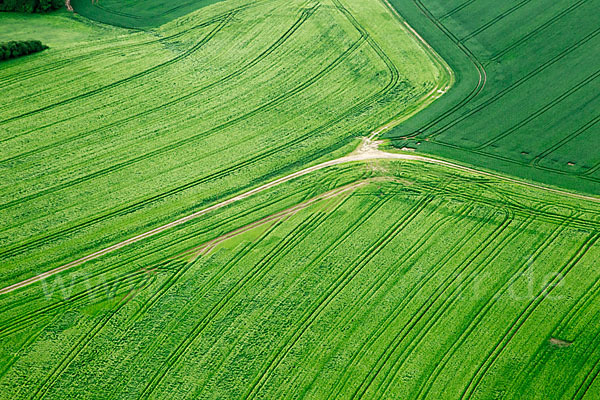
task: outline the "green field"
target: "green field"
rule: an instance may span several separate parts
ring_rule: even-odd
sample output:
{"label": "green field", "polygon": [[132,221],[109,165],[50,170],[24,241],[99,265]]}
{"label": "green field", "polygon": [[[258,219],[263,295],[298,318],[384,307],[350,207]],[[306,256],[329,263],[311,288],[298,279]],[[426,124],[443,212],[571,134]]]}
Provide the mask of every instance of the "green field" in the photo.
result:
{"label": "green field", "polygon": [[121,27],[141,29],[159,26],[179,17],[186,15],[199,9],[224,0],[186,0],[174,3],[170,2],[151,0],[139,1],[141,0],[72,0],[71,4],[75,11],[83,16],[92,20]]}
{"label": "green field", "polygon": [[448,63],[456,75],[456,83],[453,89],[425,111],[386,135],[398,147],[415,147],[421,152],[455,160],[519,177],[590,193],[600,193],[600,130],[598,110],[600,105],[600,64],[596,56],[600,51],[600,33],[597,17],[600,13],[600,2],[591,0],[561,2],[546,0],[499,1],[487,0],[448,1],[444,0],[389,0]]}
{"label": "green field", "polygon": [[[4,62],[0,73],[3,95],[0,99],[0,212],[0,282],[13,283],[185,215],[299,168],[351,151],[358,143],[358,138],[381,123],[411,111],[441,77],[422,49],[405,33],[382,3],[316,3],[277,1],[247,4],[235,0],[211,6],[150,32],[117,34],[111,29],[105,37],[90,41],[89,25],[77,24],[80,34],[76,43],[47,40],[50,49],[40,55]],[[64,38],[65,26],[53,30],[56,38]]]}
{"label": "green field", "polygon": [[[600,275],[595,265],[600,253],[600,208],[487,178],[447,172],[443,168],[403,162],[379,162],[375,164],[352,164],[318,173],[264,193],[245,205],[214,213],[199,221],[0,299],[3,374],[0,383],[0,397],[23,398],[294,398],[459,398],[545,398],[597,398],[600,386],[591,384],[600,371],[596,321]],[[217,233],[258,220],[239,236],[203,247]],[[319,194],[333,191],[335,195],[319,199]],[[297,203],[303,208],[284,212]]]}
{"label": "green field", "polygon": [[[596,59],[597,2],[453,0],[190,1],[174,4],[157,1],[72,1],[77,15],[63,10],[44,15],[0,14],[0,40],[43,40],[49,50],[0,63],[0,339],[0,399],[335,399],[600,399],[600,269],[600,199],[589,195],[599,193]],[[381,138],[393,154],[381,152],[370,138]]]}

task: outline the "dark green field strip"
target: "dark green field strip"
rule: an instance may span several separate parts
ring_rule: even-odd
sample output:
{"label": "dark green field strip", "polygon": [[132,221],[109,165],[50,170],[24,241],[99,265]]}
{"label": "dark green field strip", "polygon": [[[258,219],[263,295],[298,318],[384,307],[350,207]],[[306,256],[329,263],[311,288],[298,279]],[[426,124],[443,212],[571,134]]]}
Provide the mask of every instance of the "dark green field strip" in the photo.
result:
{"label": "dark green field strip", "polygon": [[[550,148],[543,157],[537,159],[534,164],[538,168],[554,172],[572,175],[578,175],[594,181],[600,180],[596,173],[600,167],[600,160],[595,153],[586,154],[582,158],[581,149],[584,148],[596,149],[598,143],[597,126],[600,116],[596,115],[591,119],[561,140]],[[557,165],[565,165],[561,168],[556,168]]]}
{"label": "dark green field strip", "polygon": [[558,22],[563,18],[567,16],[572,12],[576,10],[581,6],[588,2],[590,0],[581,0],[574,3],[570,6],[564,9],[538,26],[537,26],[526,34],[495,53],[491,56],[490,61],[498,61],[508,53],[521,46],[546,29],[553,27]]}
{"label": "dark green field strip", "polygon": [[[594,85],[588,85],[575,96],[570,96],[562,101],[560,107],[553,107],[550,112],[546,112],[542,118],[535,118],[526,122],[526,129],[522,129],[519,134],[520,142],[515,142],[510,134],[498,140],[497,147],[491,147],[485,151],[504,155],[516,154],[524,162],[539,164],[539,160],[547,156],[555,150],[584,133],[595,123],[596,111],[600,101],[600,97]],[[573,172],[580,171],[585,168],[585,164],[579,164]],[[581,113],[573,113],[569,111],[573,107],[580,109]],[[558,143],[556,138],[560,139]]]}
{"label": "dark green field strip", "polygon": [[[421,142],[420,151],[436,154],[476,165],[482,160],[488,159],[492,168],[511,174],[589,191],[596,187],[598,182],[593,171],[588,173],[589,179],[576,167],[567,166],[567,161],[591,169],[600,162],[580,140],[573,148],[586,150],[571,152],[572,156],[555,156],[530,165],[527,156],[543,153],[543,149],[535,148],[535,142],[525,139],[529,132],[528,128],[532,122],[542,124],[571,97],[579,96],[580,92],[594,90],[598,63],[586,61],[596,51],[598,30],[589,17],[598,12],[596,3],[583,0],[563,5],[551,2],[538,13],[539,7],[528,1],[514,2],[510,4],[481,1],[444,4],[433,0],[431,6],[436,15],[446,15],[442,24],[423,3],[417,0],[415,5],[439,30],[438,35],[445,35],[449,40],[444,44],[429,27],[420,22],[405,2],[394,3],[405,16],[417,29],[450,63],[457,74],[456,96],[439,101],[440,105],[429,110],[386,135],[398,145],[414,147],[416,141]],[[449,54],[451,41],[459,51],[463,45],[475,59],[486,60],[487,82],[477,97],[472,97],[460,75],[469,74],[464,64]],[[550,146],[561,143],[568,137],[577,137],[584,114],[579,107],[568,110],[577,125],[566,126],[567,137],[563,131],[549,124],[543,140],[553,137],[555,141]],[[588,125],[589,137],[595,137],[595,125]],[[422,129],[406,132],[419,122]],[[553,177],[556,172],[566,177],[557,181]],[[524,108],[521,100],[525,96],[530,97]],[[532,151],[515,148],[521,143]],[[415,140],[406,141],[401,138],[416,136]],[[461,101],[455,100],[460,92],[463,97]],[[477,63],[466,53],[465,58]],[[581,29],[571,29],[577,23]],[[564,74],[567,64],[570,74]],[[554,32],[565,31],[565,36]],[[473,81],[477,75],[471,73]]]}
{"label": "dark green field strip", "polygon": [[[487,147],[508,136],[513,134],[521,129],[532,121],[542,116],[547,112],[558,106],[566,99],[575,94],[579,95],[579,91],[583,89],[589,89],[593,86],[589,84],[593,82],[600,76],[600,69],[590,75],[578,82],[578,83],[550,101],[514,125],[500,133],[477,146],[475,149],[480,150]],[[571,139],[562,139],[565,143]],[[542,152],[541,158],[545,157]]]}
{"label": "dark green field strip", "polygon": [[[600,118],[600,113],[587,121],[580,127],[579,127],[573,132],[569,134],[561,140],[543,151],[543,152],[536,156],[534,163],[537,167],[542,167],[543,160],[550,156],[550,155],[566,145],[573,140],[586,133],[590,129],[594,127],[598,122]],[[595,166],[589,167],[587,171],[580,172],[584,174],[589,174],[593,173]],[[597,106],[594,102],[593,107]]]}
{"label": "dark green field strip", "polygon": [[[459,103],[455,108],[450,109],[441,116],[441,118],[437,118],[433,120],[427,125],[421,129],[422,134],[427,129],[432,128],[436,123],[440,122],[442,118],[451,114],[456,111],[463,106],[467,104],[471,100],[466,100],[471,97],[467,96],[464,103],[463,102]],[[451,36],[451,33],[446,33],[447,29],[442,24],[438,24],[439,29]],[[421,5],[421,10],[425,13],[427,13],[427,9]],[[455,44],[459,45],[459,41],[455,37]],[[440,134],[439,129],[436,128],[436,134]],[[530,33],[531,34],[526,37],[529,38],[534,34]],[[447,125],[442,127],[443,130]],[[571,7],[568,9],[572,11]],[[523,41],[519,42],[523,44]],[[404,136],[408,136],[405,133]],[[552,21],[555,22],[556,20]],[[394,136],[389,136],[392,137]]]}
{"label": "dark green field strip", "polygon": [[[538,0],[528,4],[500,23],[494,25],[490,28],[471,40],[467,41],[467,45],[483,58],[487,66],[506,66],[507,62],[527,63],[532,60],[516,60],[514,56],[521,51],[537,55],[533,59],[541,59],[547,50],[551,50],[555,46],[563,44],[561,40],[554,42],[555,37],[560,37],[560,32],[564,31],[567,26],[571,26],[574,20],[581,18],[585,21],[587,17],[585,13],[595,9],[592,3],[581,3],[577,8],[566,7],[564,3],[554,3],[547,0]],[[459,24],[471,25],[467,15],[455,22]],[[564,40],[571,36],[578,36],[574,31],[561,38]],[[552,31],[539,32],[545,27],[550,27]],[[554,41],[543,45],[544,39]],[[499,53],[507,57],[498,57]],[[589,28],[591,26],[582,26],[581,28]],[[502,40],[497,40],[499,34]],[[518,73],[518,68],[513,70]],[[489,9],[495,9],[491,5]],[[511,49],[510,53],[506,49]]]}
{"label": "dark green field strip", "polygon": [[[538,65],[532,70],[506,87],[503,88],[475,106],[467,112],[455,118],[451,121],[436,129],[436,132],[428,136],[433,137],[441,135],[459,123],[473,116],[478,115],[485,109],[503,98],[530,80],[554,65],[589,42],[591,42],[590,46],[596,43],[592,41],[600,34],[600,29],[599,27],[572,45],[567,47],[558,54],[549,58],[545,61]],[[445,141],[437,139],[445,144],[448,140]]]}
{"label": "dark green field strip", "polygon": [[109,1],[101,3],[99,2],[89,2],[78,0],[73,0],[72,5],[76,12],[92,20],[120,27],[138,29],[146,29],[159,26],[177,18],[181,17],[205,7],[223,1],[217,0],[183,1],[176,4],[160,2],[156,1],[152,2],[141,2],[127,1],[113,2]]}
{"label": "dark green field strip", "polygon": [[[483,65],[471,51],[450,31],[437,19],[428,10],[419,0],[414,0],[414,3],[423,15],[441,31],[450,40],[469,61],[470,65],[474,68],[478,76],[476,80],[476,84],[472,89],[463,88],[460,100],[438,115],[411,133],[403,133],[399,136],[405,137],[406,136],[410,137],[424,133],[454,113],[460,110],[481,93],[486,83],[487,78],[487,74]],[[463,84],[469,84],[469,80],[464,78],[464,75],[469,75],[469,72],[463,71],[457,72],[457,85]],[[386,137],[391,138],[395,138],[393,129]],[[398,9],[398,2],[392,0],[391,4]]]}

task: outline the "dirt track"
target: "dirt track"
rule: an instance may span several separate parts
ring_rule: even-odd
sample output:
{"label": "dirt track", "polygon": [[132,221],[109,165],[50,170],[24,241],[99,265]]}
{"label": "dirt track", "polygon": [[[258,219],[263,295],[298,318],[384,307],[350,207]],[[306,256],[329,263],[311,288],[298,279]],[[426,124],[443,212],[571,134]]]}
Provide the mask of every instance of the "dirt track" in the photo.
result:
{"label": "dirt track", "polygon": [[357,151],[347,156],[319,164],[288,175],[224,201],[149,231],[103,249],[59,267],[4,288],[0,289],[0,295],[5,294],[34,283],[117,250],[131,244],[135,243],[202,216],[210,212],[227,206],[288,181],[328,167],[351,162],[380,159],[391,159],[423,162],[445,166],[450,168],[475,174],[493,177],[497,179],[507,181],[521,185],[540,189],[574,198],[600,203],[600,198],[572,193],[518,180],[503,176],[477,170],[449,162],[417,155],[384,152],[378,149],[379,142],[366,138]]}

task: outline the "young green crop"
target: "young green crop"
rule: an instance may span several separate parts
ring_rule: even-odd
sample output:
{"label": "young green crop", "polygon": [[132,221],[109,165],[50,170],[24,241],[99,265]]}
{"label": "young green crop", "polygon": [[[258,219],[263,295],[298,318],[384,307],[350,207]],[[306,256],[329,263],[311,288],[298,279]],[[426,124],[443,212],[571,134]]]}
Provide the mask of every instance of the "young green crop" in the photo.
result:
{"label": "young green crop", "polygon": [[509,2],[487,0],[469,1],[453,1],[389,0],[448,63],[456,73],[456,84],[432,106],[409,121],[386,135],[398,147],[411,147],[423,152],[522,178],[589,193],[600,193],[600,135],[597,111],[600,104],[597,94],[600,89],[600,72],[596,55],[600,50],[600,31],[597,23],[598,3],[593,1],[556,2],[552,0]]}
{"label": "young green crop", "polygon": [[[49,16],[0,15],[0,38],[24,39],[41,31],[49,51],[1,63],[0,74],[0,289],[89,255],[91,259],[0,295],[0,398],[196,399],[201,398],[461,398],[596,398],[600,395],[597,316],[600,274],[595,264],[600,254],[600,206],[595,202],[487,174],[417,161],[377,160],[350,162],[312,171],[218,208],[207,208],[288,174],[355,151],[359,140],[376,129],[404,123],[391,132],[394,143],[480,165],[488,157],[505,162],[485,167],[543,181],[555,176],[542,165],[572,145],[586,158],[590,152],[576,143],[588,134],[558,137],[593,109],[594,65],[575,47],[567,53],[574,73],[549,90],[565,94],[538,112],[543,96],[534,91],[528,104],[514,100],[547,81],[542,75],[564,67],[561,59],[540,69],[539,61],[593,26],[583,22],[580,31],[565,26],[560,39],[544,47],[548,27],[566,17],[587,21],[595,7],[584,0],[570,6],[551,4],[532,18],[533,1],[508,4],[488,1],[430,2],[391,0],[401,13],[446,59],[439,58],[382,0],[184,2],[172,9],[167,2],[73,2],[76,8],[93,19],[141,29],[121,29],[62,12]],[[512,145],[547,149],[531,167],[510,161]],[[581,178],[565,173],[551,183],[589,191]],[[99,255],[98,251],[153,230],[155,234]],[[166,229],[155,229],[201,210],[202,214]],[[538,123],[551,133],[531,141]],[[553,111],[559,106],[582,111],[569,116]],[[466,153],[463,141],[483,148]],[[521,52],[530,44],[539,51],[532,56]],[[528,68],[540,72],[520,83]],[[399,134],[416,133],[415,139],[399,140]],[[526,116],[528,120],[506,131],[507,126]],[[581,77],[582,85],[567,88]],[[580,46],[594,44],[594,36]]]}
{"label": "young green crop", "polygon": [[[210,214],[202,221],[189,224],[0,298],[0,338],[2,342],[0,392],[15,398],[47,397],[226,398],[461,398],[490,398],[501,390],[506,398],[563,398],[586,392],[591,399],[598,393],[589,376],[596,373],[594,320],[599,274],[594,265],[599,254],[600,208],[538,190],[418,163],[381,161],[375,169],[360,163],[323,170],[272,189],[245,203]],[[244,240],[226,235],[228,228],[249,226]],[[226,240],[215,248],[202,246],[221,232]]]}

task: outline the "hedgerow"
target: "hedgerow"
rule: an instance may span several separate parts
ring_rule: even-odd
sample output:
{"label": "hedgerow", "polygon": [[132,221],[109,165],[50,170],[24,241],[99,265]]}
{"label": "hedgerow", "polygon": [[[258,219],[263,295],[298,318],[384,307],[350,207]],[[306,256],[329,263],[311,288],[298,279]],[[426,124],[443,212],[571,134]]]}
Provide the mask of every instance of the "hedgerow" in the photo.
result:
{"label": "hedgerow", "polygon": [[31,40],[29,41],[12,41],[0,43],[0,60],[5,60],[22,56],[42,51],[49,48],[37,40]]}

